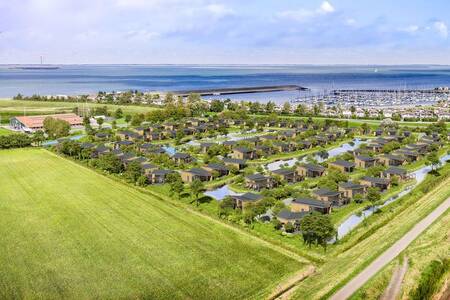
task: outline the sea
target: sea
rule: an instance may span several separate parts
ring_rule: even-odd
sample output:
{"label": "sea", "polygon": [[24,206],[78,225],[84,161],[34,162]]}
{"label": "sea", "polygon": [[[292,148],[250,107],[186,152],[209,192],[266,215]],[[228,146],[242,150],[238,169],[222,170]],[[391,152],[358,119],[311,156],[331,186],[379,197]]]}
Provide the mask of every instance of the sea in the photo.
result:
{"label": "sea", "polygon": [[298,85],[310,89],[304,92],[294,91],[244,94],[207,97],[210,98],[258,101],[262,102],[273,101],[278,103],[295,100],[304,96],[325,93],[335,89],[428,89],[443,86],[450,86],[450,66],[432,65],[380,66],[332,65],[52,65],[53,69],[25,68],[19,65],[0,65],[0,98],[8,98],[20,93],[24,95],[69,95],[92,94],[102,91],[109,92],[113,91],[136,90],[145,92],[156,91],[170,91],[237,87],[249,87],[283,85]]}

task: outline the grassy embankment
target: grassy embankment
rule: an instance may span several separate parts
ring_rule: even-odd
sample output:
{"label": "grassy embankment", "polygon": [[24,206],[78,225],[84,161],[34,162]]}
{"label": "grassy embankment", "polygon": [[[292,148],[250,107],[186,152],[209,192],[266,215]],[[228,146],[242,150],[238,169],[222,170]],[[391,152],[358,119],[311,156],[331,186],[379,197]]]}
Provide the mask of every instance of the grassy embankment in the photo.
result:
{"label": "grassy embankment", "polygon": [[29,115],[40,115],[72,112],[73,108],[76,107],[93,109],[96,107],[100,107],[107,106],[109,111],[113,112],[119,107],[123,110],[124,114],[130,114],[143,113],[157,109],[155,107],[131,105],[114,105],[90,103],[60,102],[29,101],[24,101],[4,99],[0,99],[0,117],[1,123],[8,123],[10,118],[14,116]]}
{"label": "grassy embankment", "polygon": [[[403,235],[441,203],[450,196],[449,183],[450,165],[446,165],[441,171],[442,177],[439,179],[431,175],[412,192],[408,195],[383,208],[381,212],[370,217],[361,225],[356,228],[334,247],[329,252],[325,257],[325,262],[318,270],[317,275],[310,277],[300,284],[294,299],[325,299],[334,293],[337,289],[348,281]],[[433,182],[439,182],[433,187]]]}
{"label": "grassy embankment", "polygon": [[[408,299],[411,291],[416,288],[422,272],[429,263],[434,260],[438,260],[446,258],[450,258],[450,211],[448,211],[429,228],[402,253],[402,256],[392,262],[362,287],[352,298],[352,300],[366,299],[371,300],[379,299],[386,288],[391,278],[395,266],[399,264],[400,260],[407,257],[409,261],[408,271],[405,275],[400,296],[401,299]],[[450,269],[445,277],[450,278]],[[441,286],[445,283],[442,281]]]}
{"label": "grassy embankment", "polygon": [[305,265],[278,252],[245,234],[240,234],[222,225],[134,189],[41,149],[0,150],[0,188],[2,195],[0,206],[0,298],[26,298],[67,299],[94,298],[211,299],[264,298],[281,281]]}

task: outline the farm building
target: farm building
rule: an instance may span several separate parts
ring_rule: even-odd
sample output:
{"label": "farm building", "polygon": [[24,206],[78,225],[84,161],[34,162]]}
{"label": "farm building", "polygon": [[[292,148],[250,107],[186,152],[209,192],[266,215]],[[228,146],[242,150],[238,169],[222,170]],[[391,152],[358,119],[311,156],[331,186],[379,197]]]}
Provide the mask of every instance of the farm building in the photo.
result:
{"label": "farm building", "polygon": [[73,113],[68,113],[66,114],[43,115],[33,116],[17,116],[10,119],[10,125],[13,129],[17,130],[21,130],[27,132],[32,132],[38,130],[43,129],[44,125],[44,120],[49,117],[56,119],[62,120],[68,122],[72,126],[83,126],[83,119],[77,115]]}

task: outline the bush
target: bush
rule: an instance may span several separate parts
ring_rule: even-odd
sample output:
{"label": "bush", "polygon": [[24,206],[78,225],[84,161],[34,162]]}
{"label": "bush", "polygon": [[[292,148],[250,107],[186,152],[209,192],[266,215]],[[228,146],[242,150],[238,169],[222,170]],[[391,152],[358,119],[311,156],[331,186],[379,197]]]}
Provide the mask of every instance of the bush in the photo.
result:
{"label": "bush", "polygon": [[12,134],[4,136],[0,136],[0,149],[19,148],[27,147],[31,145],[32,141],[32,140],[29,136],[25,134],[20,133],[18,134]]}
{"label": "bush", "polygon": [[417,288],[413,290],[410,294],[411,299],[413,300],[430,299],[432,295],[436,292],[438,288],[438,284],[442,277],[450,267],[450,259],[445,259],[442,261],[434,260],[430,263],[427,266],[422,273]]}

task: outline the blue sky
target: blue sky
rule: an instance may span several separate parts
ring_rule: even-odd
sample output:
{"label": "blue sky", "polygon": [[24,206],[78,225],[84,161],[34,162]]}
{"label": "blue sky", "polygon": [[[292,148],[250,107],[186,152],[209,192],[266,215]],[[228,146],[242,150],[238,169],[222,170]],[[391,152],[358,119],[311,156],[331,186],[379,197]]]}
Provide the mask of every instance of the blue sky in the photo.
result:
{"label": "blue sky", "polygon": [[450,64],[450,38],[449,34],[450,18],[450,2],[442,0],[394,0],[330,0],[326,1],[304,0],[83,0],[0,0],[0,63],[38,63],[42,54],[45,63],[71,63],[222,64],[412,64],[424,63]]}

